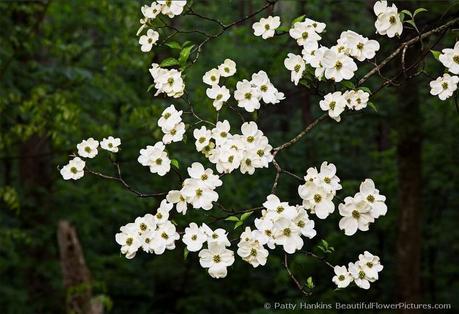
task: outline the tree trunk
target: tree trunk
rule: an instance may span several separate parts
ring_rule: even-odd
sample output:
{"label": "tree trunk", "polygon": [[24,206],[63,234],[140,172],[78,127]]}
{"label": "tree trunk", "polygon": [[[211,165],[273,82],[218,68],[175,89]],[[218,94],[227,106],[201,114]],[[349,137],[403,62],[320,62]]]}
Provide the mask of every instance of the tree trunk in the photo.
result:
{"label": "tree trunk", "polygon": [[422,239],[421,230],[422,166],[421,156],[422,140],[422,125],[419,103],[418,86],[416,78],[405,82],[398,88],[399,96],[397,119],[398,140],[397,145],[397,156],[399,179],[399,225],[397,247],[398,297],[400,301],[409,302],[419,302],[421,298],[421,243]]}

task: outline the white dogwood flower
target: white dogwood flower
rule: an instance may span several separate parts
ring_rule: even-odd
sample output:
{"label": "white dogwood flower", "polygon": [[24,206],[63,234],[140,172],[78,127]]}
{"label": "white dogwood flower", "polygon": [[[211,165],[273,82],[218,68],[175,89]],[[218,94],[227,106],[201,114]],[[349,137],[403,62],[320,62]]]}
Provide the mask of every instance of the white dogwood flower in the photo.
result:
{"label": "white dogwood flower", "polygon": [[448,69],[448,71],[454,74],[459,74],[459,42],[458,40],[455,44],[454,48],[446,48],[442,50],[442,52],[439,57],[440,62]]}
{"label": "white dogwood flower", "polygon": [[353,59],[343,53],[337,52],[331,49],[325,51],[322,58],[321,63],[325,70],[324,74],[326,78],[339,82],[343,80],[349,80],[354,76],[354,72],[357,70],[357,66]]}
{"label": "white dogwood flower", "polygon": [[85,161],[78,157],[76,157],[69,161],[68,165],[63,166],[60,172],[64,180],[71,180],[69,179],[77,180],[83,177],[84,173]]}
{"label": "white dogwood flower", "polygon": [[183,12],[184,7],[188,1],[184,0],[157,0],[157,3],[161,5],[161,13],[168,16],[168,17],[172,18],[179,15]]}
{"label": "white dogwood flower", "polygon": [[112,136],[107,137],[109,138],[104,138],[100,143],[100,147],[105,150],[116,153],[119,151],[119,146],[121,145],[121,141],[120,138],[115,138]]}
{"label": "white dogwood flower", "polygon": [[262,36],[263,39],[267,39],[273,37],[275,33],[275,31],[280,25],[281,24],[280,17],[278,16],[272,17],[274,16],[270,16],[266,18],[261,18],[259,21],[254,23],[252,27],[254,31],[254,35],[257,36]]}
{"label": "white dogwood flower", "polygon": [[220,78],[220,74],[219,70],[214,68],[206,72],[203,77],[203,81],[206,85],[207,84],[211,86],[220,84],[219,83]]}
{"label": "white dogwood flower", "polygon": [[387,5],[387,1],[377,1],[374,5],[373,10],[378,19],[375,21],[375,25],[377,32],[381,35],[387,35],[390,39],[396,35],[401,36],[403,29],[403,25],[400,19],[397,7],[394,3],[390,6]]}
{"label": "white dogwood flower", "polygon": [[213,99],[213,105],[218,112],[221,109],[223,104],[230,98],[230,92],[228,88],[224,86],[213,85],[212,87],[207,89],[206,91],[206,95],[211,99]]}
{"label": "white dogwood flower", "polygon": [[176,190],[172,190],[170,191],[169,191],[166,197],[167,201],[173,204],[175,204],[177,212],[182,214],[185,215],[187,211],[187,204],[185,196],[181,193],[181,191]]}
{"label": "white dogwood flower", "polygon": [[186,229],[185,227],[185,232],[182,238],[182,241],[186,244],[188,251],[192,252],[196,252],[200,250],[205,242],[207,241],[207,237],[201,230],[197,225],[195,222],[189,224],[189,225]]}
{"label": "white dogwood flower", "polygon": [[167,152],[165,152],[165,147],[162,142],[158,142],[153,146],[148,146],[144,149],[140,149],[140,156],[138,157],[138,161],[141,165],[149,167],[151,173],[156,173],[161,176],[163,176],[170,171],[170,166],[171,162],[168,156]]}
{"label": "white dogwood flower", "polygon": [[429,92],[433,95],[434,95],[438,96],[440,100],[445,100],[453,95],[453,94],[457,89],[459,78],[458,76],[452,76],[447,73],[446,73],[439,77],[435,80],[430,82],[431,91]]}
{"label": "white dogwood flower", "polygon": [[325,95],[324,99],[320,101],[320,108],[325,111],[328,111],[328,114],[330,117],[338,122],[341,121],[341,116],[340,118],[341,113],[345,110],[347,102],[342,93],[338,91],[339,92],[330,93],[326,95]]}
{"label": "white dogwood flower", "polygon": [[372,179],[367,179],[361,183],[360,188],[360,192],[356,194],[356,197],[359,196],[368,203],[371,209],[371,215],[375,218],[379,218],[377,217],[384,216],[387,212],[387,205],[385,204],[386,198],[384,195],[380,195],[379,190],[375,188],[375,185]]}
{"label": "white dogwood flower", "polygon": [[211,277],[216,278],[222,278],[226,277],[227,273],[227,267],[231,266],[234,262],[234,252],[225,248],[226,247],[217,243],[208,243],[208,249],[204,249],[199,252],[200,261],[200,265],[204,268],[208,268],[208,272]]}
{"label": "white dogwood flower", "polygon": [[303,56],[292,54],[294,53],[289,53],[287,57],[284,61],[284,64],[287,69],[291,71],[291,81],[297,86],[299,81],[302,77],[303,73],[305,69],[305,62],[302,57]]}
{"label": "white dogwood flower", "polygon": [[79,155],[84,158],[93,158],[98,154],[98,150],[97,149],[99,145],[99,142],[91,137],[86,140],[83,140],[81,143],[77,144],[78,154]]}
{"label": "white dogwood flower", "polygon": [[337,288],[346,288],[353,280],[353,278],[346,268],[346,266],[337,266],[339,265],[335,266],[334,267],[335,276],[331,280],[337,285]]}
{"label": "white dogwood flower", "polygon": [[193,135],[196,139],[195,144],[197,152],[198,151],[202,151],[208,144],[209,146],[209,142],[211,139],[211,131],[209,130],[204,126],[203,125],[200,129],[196,129],[193,131]]}
{"label": "white dogwood flower", "polygon": [[137,250],[139,249],[142,244],[139,237],[136,225],[134,223],[130,223],[121,227],[120,230],[121,232],[116,234],[115,237],[116,242],[121,245],[121,253],[125,255],[127,259],[132,259],[136,254]]}
{"label": "white dogwood flower", "polygon": [[362,90],[347,90],[343,95],[346,100],[346,104],[349,109],[356,110],[360,110],[366,108],[369,100],[370,94]]}
{"label": "white dogwood flower", "polygon": [[142,35],[139,39],[139,43],[141,46],[141,51],[144,52],[148,52],[152,50],[153,45],[155,45],[159,38],[159,33],[155,31],[152,29],[148,29],[146,35]]}
{"label": "white dogwood flower", "polygon": [[238,103],[238,107],[244,108],[247,112],[252,112],[260,108],[260,95],[258,91],[249,81],[244,79],[244,80],[236,83],[236,89],[234,93],[234,97]]}
{"label": "white dogwood flower", "polygon": [[218,66],[218,70],[220,74],[220,76],[225,77],[229,77],[235,74],[236,70],[236,64],[233,60],[229,59],[225,59],[223,64],[222,64]]}
{"label": "white dogwood flower", "polygon": [[359,230],[364,231],[368,231],[370,223],[374,222],[374,218],[371,213],[371,207],[360,197],[346,197],[343,204],[339,204],[338,208],[341,216],[343,216],[339,222],[339,228],[344,231],[345,235],[350,236],[354,234]]}

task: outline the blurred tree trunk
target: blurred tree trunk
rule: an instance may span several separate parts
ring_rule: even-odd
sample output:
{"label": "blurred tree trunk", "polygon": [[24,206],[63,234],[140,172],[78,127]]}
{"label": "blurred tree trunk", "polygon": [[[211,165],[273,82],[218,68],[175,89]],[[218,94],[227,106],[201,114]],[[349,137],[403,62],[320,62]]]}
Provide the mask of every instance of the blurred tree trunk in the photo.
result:
{"label": "blurred tree trunk", "polygon": [[98,314],[103,312],[103,307],[101,302],[92,298],[92,288],[89,269],[87,268],[83,253],[75,228],[67,221],[59,221],[57,235],[59,247],[64,286],[67,292],[67,313],[90,314]]}
{"label": "blurred tree trunk", "polygon": [[[421,298],[421,245],[422,241],[421,230],[422,166],[421,154],[422,142],[422,122],[419,103],[418,85],[417,78],[402,81],[401,86],[397,88],[399,101],[396,121],[398,134],[397,151],[397,156],[399,179],[399,223],[397,247],[397,261],[398,283],[397,287],[399,300],[407,302],[419,302]],[[408,52],[406,60],[417,60],[421,48],[417,47]]]}

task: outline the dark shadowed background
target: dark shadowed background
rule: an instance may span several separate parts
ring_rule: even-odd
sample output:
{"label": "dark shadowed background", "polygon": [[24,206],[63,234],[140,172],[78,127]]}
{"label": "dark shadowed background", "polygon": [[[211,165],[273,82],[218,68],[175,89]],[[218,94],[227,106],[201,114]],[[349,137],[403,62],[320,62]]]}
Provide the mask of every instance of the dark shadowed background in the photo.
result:
{"label": "dark shadowed background", "polygon": [[[277,158],[283,167],[302,177],[310,166],[319,166],[324,159],[335,164],[343,184],[340,198],[355,194],[361,181],[372,177],[381,193],[387,196],[388,214],[370,227],[370,231],[347,237],[338,229],[339,214],[335,213],[325,221],[316,220],[318,236],[304,245],[306,249],[322,254],[316,245],[324,238],[336,251],[326,257],[333,264],[346,264],[357,259],[358,254],[368,250],[381,258],[384,270],[368,292],[355,287],[334,291],[331,270],[319,261],[298,253],[290,259],[290,267],[302,282],[311,276],[315,285],[309,298],[303,297],[291,281],[283,265],[283,255],[278,251],[271,252],[266,267],[254,269],[237,257],[226,279],[214,280],[200,267],[196,253],[183,258],[183,244],[161,256],[140,253],[132,260],[125,260],[113,238],[120,226],[156,209],[160,199],[136,197],[119,184],[88,175],[76,182],[63,182],[56,167],[65,164],[78,142],[89,137],[101,139],[110,135],[122,138],[122,150],[118,157],[126,180],[138,190],[150,193],[177,187],[178,179],[172,172],[164,178],[152,175],[136,161],[140,149],[162,138],[156,121],[163,109],[172,103],[181,108],[186,107],[183,101],[156,97],[146,89],[153,82],[147,68],[174,53],[169,48],[154,48],[152,53],[142,53],[135,34],[139,26],[141,2],[116,0],[0,1],[0,313],[62,313],[72,308],[72,302],[83,302],[92,297],[100,301],[107,312],[120,313],[270,313],[263,308],[264,302],[356,302],[360,301],[446,303],[458,308],[459,280],[459,195],[457,191],[459,179],[459,115],[454,98],[442,102],[429,94],[429,82],[445,71],[430,53],[417,70],[426,71],[409,80],[400,79],[395,86],[388,86],[372,100],[376,108],[344,115],[341,123],[325,120],[305,136],[301,142],[280,153]],[[332,46],[341,32],[350,29],[379,41],[382,45],[375,61],[380,61],[405,40],[417,36],[413,30],[405,29],[401,39],[375,36],[373,1],[284,1],[277,3],[273,12],[265,12],[231,29],[205,46],[199,59],[186,74],[187,90],[199,114],[215,120],[215,112],[206,94],[201,75],[230,57],[238,63],[238,73],[227,81],[230,85],[260,70],[266,71],[275,86],[286,94],[286,100],[277,105],[265,105],[257,114],[245,116],[256,120],[274,147],[287,141],[320,114],[319,98],[314,90],[292,84],[283,63],[288,52],[301,53],[294,40],[285,35],[266,41],[252,35],[251,25],[260,17],[269,14],[279,15],[287,23],[301,14],[328,24],[322,43]],[[273,167],[256,171],[254,177],[235,173],[223,178],[224,186],[219,189],[220,201],[228,208],[247,208],[259,206],[270,192],[275,173]],[[230,23],[264,6],[263,0],[194,1],[194,11]],[[459,12],[458,1],[398,1],[399,9],[427,8],[416,20],[421,31],[437,26]],[[170,144],[171,155],[180,162],[180,171],[184,176],[191,161],[206,162],[195,150],[189,134],[189,142]],[[191,16],[178,16],[172,22],[175,27],[218,32],[217,24]],[[283,175],[279,183],[279,198],[298,204],[297,180]],[[191,221],[206,222],[212,213],[198,210],[174,218],[181,227]],[[109,174],[115,173],[106,153],[100,152],[99,157],[88,162],[91,168]],[[454,46],[459,32],[445,33],[435,50]],[[175,41],[199,43],[203,39],[198,33],[176,35]],[[384,69],[383,75],[389,77],[401,70],[398,58]],[[240,122],[235,113],[225,108],[219,116],[230,120],[236,129]],[[58,222],[68,221],[75,229],[62,224],[66,236],[58,247]],[[377,89],[384,79],[376,76],[364,85],[372,90]],[[421,54],[421,47],[415,46],[407,52],[407,63]],[[373,66],[366,62],[355,77],[360,77]],[[433,45],[440,37],[434,36],[423,43]],[[220,226],[232,230],[232,222],[222,222]],[[82,282],[69,288],[73,280]],[[75,260],[84,256],[85,263]]]}

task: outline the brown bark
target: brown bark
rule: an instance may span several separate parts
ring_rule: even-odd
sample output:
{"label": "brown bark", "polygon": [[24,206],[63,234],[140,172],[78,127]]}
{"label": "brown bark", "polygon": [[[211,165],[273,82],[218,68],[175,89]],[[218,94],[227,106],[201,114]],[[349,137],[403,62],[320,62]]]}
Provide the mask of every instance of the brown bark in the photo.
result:
{"label": "brown bark", "polygon": [[[422,241],[421,230],[422,165],[421,153],[422,145],[422,122],[419,104],[419,97],[418,93],[419,87],[416,79],[402,81],[402,85],[398,88],[399,96],[396,126],[398,132],[397,153],[399,180],[399,223],[397,247],[397,256],[398,300],[406,302],[421,302],[421,245]],[[416,56],[416,46],[412,52],[408,52],[407,60],[414,60]]]}
{"label": "brown bark", "polygon": [[59,247],[64,286],[67,292],[67,311],[70,313],[76,313],[95,314],[102,313],[103,308],[101,302],[96,302],[92,297],[92,291],[90,273],[85,261],[83,253],[75,228],[67,221],[60,221],[58,225],[58,230],[57,235]]}

